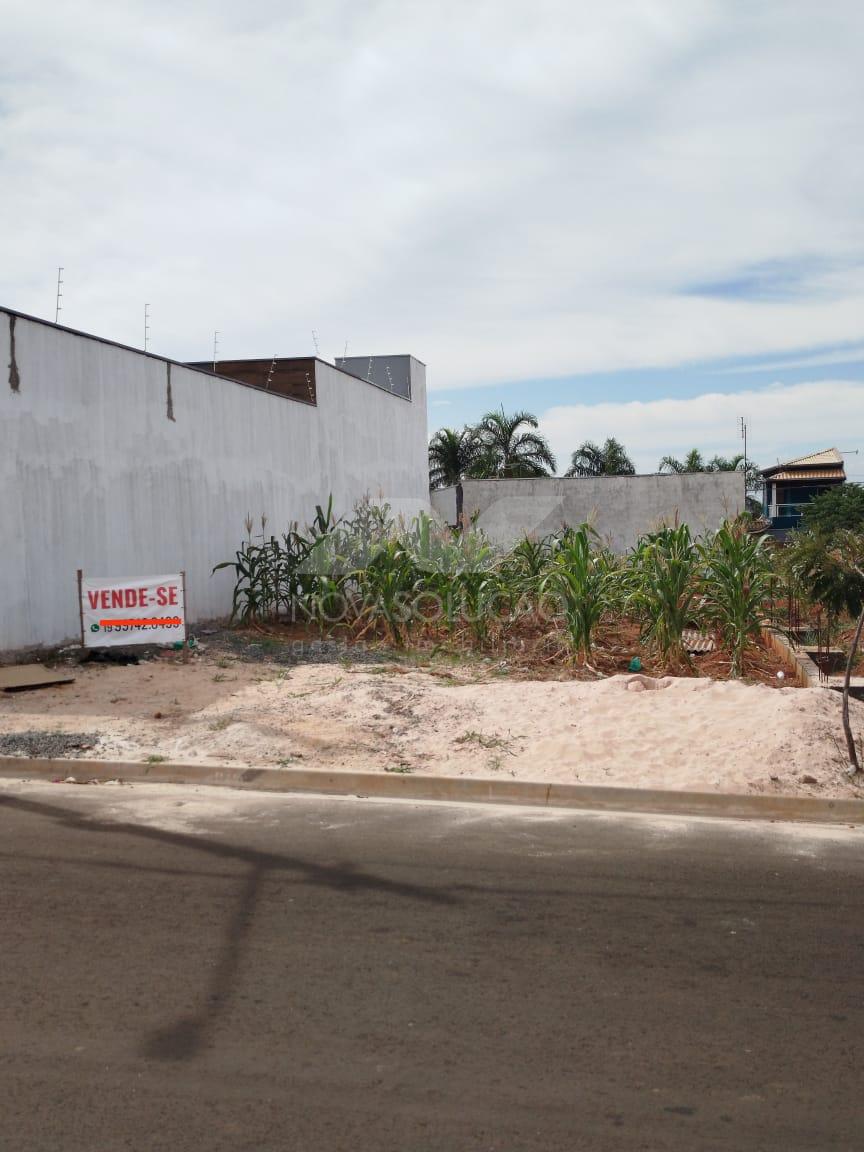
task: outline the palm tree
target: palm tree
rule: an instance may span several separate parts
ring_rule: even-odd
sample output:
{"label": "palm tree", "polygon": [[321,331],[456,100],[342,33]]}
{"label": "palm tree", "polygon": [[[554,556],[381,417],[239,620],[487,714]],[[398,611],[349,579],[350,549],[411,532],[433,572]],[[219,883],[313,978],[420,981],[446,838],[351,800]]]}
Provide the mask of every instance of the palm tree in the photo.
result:
{"label": "palm tree", "polygon": [[455,486],[457,525],[461,527],[464,497],[462,480],[470,474],[478,459],[479,449],[477,430],[466,426],[460,431],[444,427],[434,434],[429,443],[428,452],[430,489]]}
{"label": "palm tree", "polygon": [[676,474],[700,472],[708,470],[701,453],[698,449],[692,449],[682,461],[670,456],[665,456],[661,459],[658,471]]}
{"label": "palm tree", "polygon": [[586,441],[572,455],[570,466],[564,475],[568,477],[585,477],[635,475],[635,468],[623,446],[614,438],[608,438],[602,447],[590,441]]}
{"label": "palm tree", "polygon": [[743,470],[743,466],[745,458],[744,455],[740,453],[728,458],[716,455],[705,465],[705,470],[710,472],[719,471],[725,472]]}
{"label": "palm tree", "polygon": [[698,472],[726,472],[741,471],[745,473],[745,493],[759,493],[762,483],[759,467],[752,460],[746,461],[744,455],[740,453],[727,458],[717,454],[706,462],[698,449],[692,449],[682,461],[670,456],[663,457],[659,466],[659,471],[679,474]]}
{"label": "palm tree", "polygon": [[477,476],[482,473],[487,478],[518,478],[551,476],[556,470],[556,461],[545,437],[533,430],[538,428],[538,419],[532,414],[522,411],[507,415],[502,406],[500,410],[487,413],[477,427],[477,435],[481,452],[471,474]]}

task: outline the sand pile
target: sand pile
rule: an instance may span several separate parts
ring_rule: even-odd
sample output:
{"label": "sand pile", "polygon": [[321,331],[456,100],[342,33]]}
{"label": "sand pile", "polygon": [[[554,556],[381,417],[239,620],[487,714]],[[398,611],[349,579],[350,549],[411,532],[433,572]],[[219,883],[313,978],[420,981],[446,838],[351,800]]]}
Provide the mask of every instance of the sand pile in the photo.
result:
{"label": "sand pile", "polygon": [[[0,698],[0,731],[98,732],[99,745],[84,757],[140,761],[155,758],[186,762],[470,775],[714,791],[796,793],[830,796],[864,796],[864,790],[846,777],[839,695],[824,689],[805,690],[671,677],[617,676],[594,683],[575,681],[509,681],[501,678],[461,683],[442,673],[316,665],[286,667],[237,663],[229,667],[202,660],[192,664],[153,663],[132,667],[82,667],[75,685]],[[864,735],[864,705],[852,702],[853,726]]]}

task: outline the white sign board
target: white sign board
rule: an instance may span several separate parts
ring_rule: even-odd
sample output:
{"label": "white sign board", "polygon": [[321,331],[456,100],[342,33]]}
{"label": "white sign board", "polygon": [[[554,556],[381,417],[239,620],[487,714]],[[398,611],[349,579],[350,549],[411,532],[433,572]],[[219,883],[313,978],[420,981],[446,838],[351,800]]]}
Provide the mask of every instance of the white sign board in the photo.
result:
{"label": "white sign board", "polygon": [[83,646],[87,648],[152,643],[172,643],[186,640],[185,606],[185,574],[123,579],[85,577],[79,573],[80,601]]}

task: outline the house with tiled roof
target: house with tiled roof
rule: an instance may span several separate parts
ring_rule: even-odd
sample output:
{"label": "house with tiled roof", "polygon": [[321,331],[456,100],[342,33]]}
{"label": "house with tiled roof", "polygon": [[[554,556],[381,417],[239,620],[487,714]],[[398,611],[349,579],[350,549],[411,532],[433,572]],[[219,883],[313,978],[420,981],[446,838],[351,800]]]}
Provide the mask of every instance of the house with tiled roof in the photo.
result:
{"label": "house with tiled roof", "polygon": [[799,526],[803,509],[815,496],[846,481],[843,457],[835,447],[762,469],[761,474],[763,485],[763,515],[771,522],[771,534],[781,538]]}

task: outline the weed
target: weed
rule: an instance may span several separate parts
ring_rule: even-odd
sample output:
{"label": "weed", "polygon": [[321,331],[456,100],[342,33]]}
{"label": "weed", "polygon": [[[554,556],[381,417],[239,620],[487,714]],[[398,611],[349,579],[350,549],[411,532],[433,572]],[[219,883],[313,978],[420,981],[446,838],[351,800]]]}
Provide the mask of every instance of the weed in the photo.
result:
{"label": "weed", "polygon": [[159,764],[167,761],[167,757],[159,754],[150,754],[145,759],[145,763],[150,764]]}
{"label": "weed", "polygon": [[510,752],[510,741],[496,736],[490,736],[474,730],[468,730],[461,735],[455,738],[455,743],[460,744],[476,744],[486,750],[495,749],[501,749]]}

